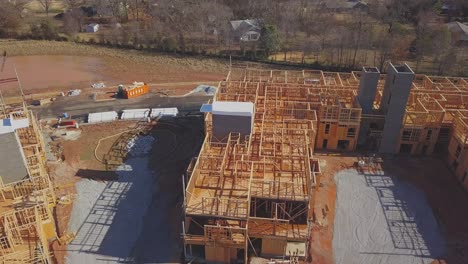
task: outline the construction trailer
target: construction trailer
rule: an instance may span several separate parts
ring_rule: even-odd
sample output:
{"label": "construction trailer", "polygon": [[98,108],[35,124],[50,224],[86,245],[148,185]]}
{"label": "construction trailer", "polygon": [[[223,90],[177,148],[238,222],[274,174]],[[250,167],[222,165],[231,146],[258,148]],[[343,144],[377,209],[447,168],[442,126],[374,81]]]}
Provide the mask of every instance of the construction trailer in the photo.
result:
{"label": "construction trailer", "polygon": [[52,215],[52,211],[56,204],[56,199],[53,185],[46,170],[45,148],[40,129],[32,112],[28,110],[24,103],[16,106],[5,105],[0,95],[0,211],[0,263],[52,263],[52,253],[49,247],[50,240],[56,238],[55,222]]}
{"label": "construction trailer", "polygon": [[202,258],[211,263],[229,263],[235,260],[247,262],[250,256],[259,256],[293,261],[308,258],[313,215],[310,209],[313,204],[311,199],[316,177],[320,175],[318,160],[313,156],[314,148],[332,151],[346,151],[365,150],[391,154],[406,153],[414,155],[428,155],[443,150],[448,151],[448,161],[457,176],[467,186],[468,154],[464,154],[467,146],[468,119],[467,102],[468,80],[463,78],[434,77],[416,74],[406,65],[390,65],[385,76],[377,68],[363,68],[362,72],[340,73],[330,73],[319,71],[284,71],[249,69],[231,69],[225,81],[221,82],[211,105],[204,105],[206,137],[198,157],[193,159],[188,168],[184,200],[185,219],[183,223],[184,251],[187,259]]}

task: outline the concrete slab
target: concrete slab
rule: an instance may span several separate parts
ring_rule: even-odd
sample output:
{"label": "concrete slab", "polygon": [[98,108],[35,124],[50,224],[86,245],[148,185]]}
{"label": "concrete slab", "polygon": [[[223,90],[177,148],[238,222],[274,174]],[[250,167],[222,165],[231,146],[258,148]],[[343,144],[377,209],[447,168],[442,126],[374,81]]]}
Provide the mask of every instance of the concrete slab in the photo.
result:
{"label": "concrete slab", "polygon": [[4,184],[6,184],[19,181],[27,177],[28,173],[25,165],[24,160],[22,153],[21,147],[18,141],[15,133],[12,132],[4,134],[0,134],[0,175]]}
{"label": "concrete slab", "polygon": [[360,174],[355,170],[350,169],[338,173],[335,177],[337,184],[337,200],[334,227],[333,246],[335,263],[431,263],[435,259],[445,254],[445,243],[437,223],[423,193],[410,184],[399,180],[382,172],[366,175]]}
{"label": "concrete slab", "polygon": [[117,168],[118,180],[106,182],[84,179],[76,184],[78,197],[74,202],[69,225],[69,230],[77,233],[76,238],[67,247],[68,253],[66,257],[66,263],[71,264],[94,263],[133,263],[131,253],[143,229],[143,220],[152,197],[153,172],[148,167],[150,158],[147,152],[151,149],[153,139],[148,136],[138,138],[134,143],[130,151],[132,156],[127,159],[124,164]]}

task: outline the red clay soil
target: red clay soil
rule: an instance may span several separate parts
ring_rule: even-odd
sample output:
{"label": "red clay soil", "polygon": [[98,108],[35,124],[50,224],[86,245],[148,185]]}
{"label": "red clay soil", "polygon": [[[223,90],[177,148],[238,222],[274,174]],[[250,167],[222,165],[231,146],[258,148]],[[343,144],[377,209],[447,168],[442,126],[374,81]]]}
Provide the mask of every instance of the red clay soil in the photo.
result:
{"label": "red clay soil", "polygon": [[334,175],[338,172],[347,168],[351,168],[356,160],[354,157],[346,157],[323,154],[317,154],[317,158],[321,161],[321,168],[322,172],[317,178],[317,184],[313,191],[313,195],[311,203],[313,209],[314,223],[311,232],[311,248],[310,252],[311,258],[311,263],[334,263],[332,242],[333,238],[333,228],[335,211],[336,189],[336,185],[334,179]]}
{"label": "red clay soil", "polygon": [[[227,75],[226,69],[220,62],[217,68],[215,63],[205,66],[193,66],[192,59],[182,60],[175,63],[169,63],[159,60],[144,62],[107,56],[98,57],[82,56],[44,55],[42,56],[26,56],[12,57],[7,59],[0,78],[10,78],[15,77],[15,66],[21,81],[21,85],[25,94],[31,94],[58,91],[67,91],[73,89],[88,89],[94,83],[103,81],[108,86],[114,86],[120,84],[129,84],[135,81],[158,84],[163,83],[203,82],[220,81]],[[14,83],[5,83],[0,87],[4,96],[10,96],[19,95],[18,84]]]}
{"label": "red clay soil", "polygon": [[[94,150],[99,140],[104,137],[110,136],[134,127],[135,123],[132,121],[120,121],[118,122],[106,123],[95,125],[87,125],[81,127],[81,135],[77,140],[71,141],[56,141],[51,144],[60,144],[62,149],[63,162],[52,162],[48,164],[49,172],[57,188],[56,194],[59,199],[63,195],[76,193],[75,184],[83,177],[89,176],[88,170],[95,174],[102,173],[110,173],[105,171],[105,166],[94,158]],[[64,235],[68,230],[68,224],[71,214],[73,204],[65,205],[58,204],[55,209],[55,214],[58,237]],[[52,245],[56,263],[60,264],[65,263],[66,249],[66,245],[61,245],[55,240]],[[109,139],[102,141],[97,152],[98,157],[102,157],[110,148],[117,137],[113,137]]]}

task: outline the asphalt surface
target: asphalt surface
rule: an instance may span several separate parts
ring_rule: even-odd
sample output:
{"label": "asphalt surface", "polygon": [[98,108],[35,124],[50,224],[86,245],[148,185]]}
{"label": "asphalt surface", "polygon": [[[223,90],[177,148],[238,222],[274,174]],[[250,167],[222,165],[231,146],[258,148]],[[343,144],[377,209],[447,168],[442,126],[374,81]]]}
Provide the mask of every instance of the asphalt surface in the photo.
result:
{"label": "asphalt surface", "polygon": [[180,114],[188,114],[192,112],[198,112],[202,104],[208,102],[213,96],[201,96],[193,95],[189,96],[173,97],[162,96],[150,93],[138,98],[128,99],[119,99],[108,101],[95,101],[89,97],[85,96],[65,97],[59,97],[56,101],[51,104],[46,106],[32,107],[31,108],[36,114],[38,119],[59,118],[63,113],[67,113],[70,117],[79,121],[84,121],[89,113],[103,112],[108,111],[115,111],[119,112],[126,109],[151,108],[158,108],[177,107]]}

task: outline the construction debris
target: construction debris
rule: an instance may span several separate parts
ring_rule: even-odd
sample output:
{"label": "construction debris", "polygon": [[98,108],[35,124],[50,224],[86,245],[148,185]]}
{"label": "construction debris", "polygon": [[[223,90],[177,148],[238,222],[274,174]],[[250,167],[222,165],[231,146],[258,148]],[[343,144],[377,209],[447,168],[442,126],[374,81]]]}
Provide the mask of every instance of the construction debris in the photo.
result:
{"label": "construction debris", "polygon": [[147,136],[137,136],[129,140],[126,147],[128,151],[129,156],[134,156],[132,157],[143,155],[145,155],[149,153],[152,147],[152,145],[155,140],[155,138],[149,135]]}
{"label": "construction debris", "polygon": [[95,89],[99,89],[106,88],[106,85],[102,82],[98,82],[100,83],[95,83],[90,86]]}
{"label": "construction debris", "polygon": [[204,85],[200,85],[188,93],[183,96],[196,95],[201,95],[212,96],[216,94],[217,88],[213,86]]}
{"label": "construction debris", "polygon": [[79,89],[76,89],[68,91],[68,96],[79,96],[81,94],[81,90]]}

